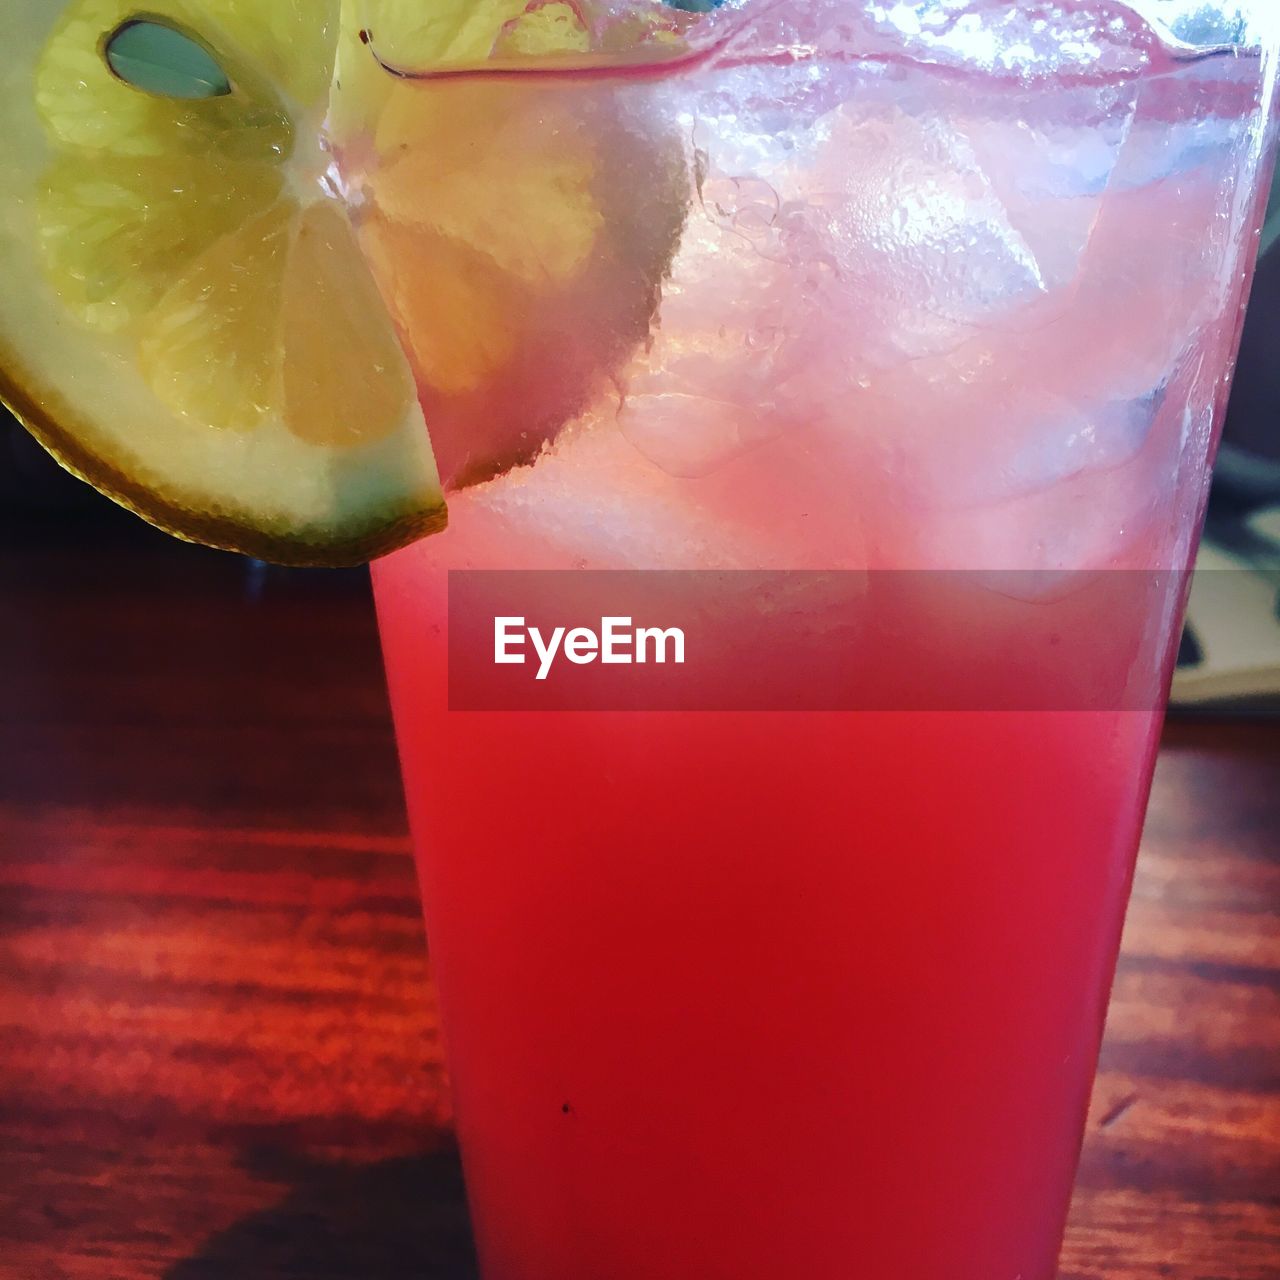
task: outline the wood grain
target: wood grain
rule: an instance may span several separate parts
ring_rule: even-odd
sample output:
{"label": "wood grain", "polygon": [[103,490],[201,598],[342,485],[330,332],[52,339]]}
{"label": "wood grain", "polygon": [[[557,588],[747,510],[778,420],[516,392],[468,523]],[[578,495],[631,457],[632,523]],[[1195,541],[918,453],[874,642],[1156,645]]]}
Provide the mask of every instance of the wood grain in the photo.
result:
{"label": "wood grain", "polygon": [[[361,575],[258,575],[231,559],[145,539],[122,549],[0,549],[0,1280],[467,1280],[474,1275],[436,1014],[367,590]],[[1280,731],[1262,724],[1172,726],[1162,756],[1062,1271],[1064,1280],[1276,1280],[1280,1260]]]}

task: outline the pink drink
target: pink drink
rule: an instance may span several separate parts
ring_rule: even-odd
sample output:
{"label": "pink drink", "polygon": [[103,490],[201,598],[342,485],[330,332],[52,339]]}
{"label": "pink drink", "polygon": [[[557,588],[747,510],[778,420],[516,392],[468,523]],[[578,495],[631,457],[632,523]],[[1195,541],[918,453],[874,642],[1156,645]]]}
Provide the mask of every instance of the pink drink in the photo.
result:
{"label": "pink drink", "polygon": [[[1183,57],[1124,8],[1090,17],[1064,5],[977,7],[966,45],[896,35],[863,4],[764,10],[730,46],[669,76],[568,77],[491,86],[535,111],[553,97],[681,137],[699,180],[648,343],[533,463],[453,495],[450,530],[376,566],[379,611],[455,1081],[458,1126],[486,1280],[1048,1280],[1054,1274],[1151,771],[1178,602],[1144,597],[1119,570],[1182,569],[1192,556],[1257,230],[1272,56]],[[882,638],[865,651],[887,688],[912,686],[921,657],[893,639],[936,627],[960,682],[976,653],[1036,653],[1148,691],[1147,699],[1000,711],[971,689],[970,710],[450,712],[447,571],[525,569],[850,569],[934,571],[915,592],[870,591]],[[402,85],[425,101],[477,92],[465,79]],[[1073,43],[1014,27],[1012,8],[1074,30]],[[1003,590],[1001,569],[1042,570],[1025,592]],[[1005,50],[1000,73],[977,64],[993,47]],[[491,645],[482,626],[461,643]]]}

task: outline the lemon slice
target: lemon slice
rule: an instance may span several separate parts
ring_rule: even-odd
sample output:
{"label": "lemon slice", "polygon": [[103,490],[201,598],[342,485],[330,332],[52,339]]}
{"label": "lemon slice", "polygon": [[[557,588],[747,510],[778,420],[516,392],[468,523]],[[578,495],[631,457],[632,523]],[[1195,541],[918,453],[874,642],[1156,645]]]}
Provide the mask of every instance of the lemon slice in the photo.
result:
{"label": "lemon slice", "polygon": [[[479,484],[539,459],[565,426],[597,402],[616,401],[627,363],[648,338],[690,205],[690,166],[678,123],[621,83],[538,73],[601,54],[618,33],[608,5],[529,0],[348,0],[332,124],[352,144],[346,173],[358,207],[358,239],[411,361],[446,491]],[[650,14],[655,31],[680,19],[657,2],[618,8]],[[390,56],[412,72],[387,76],[377,59]],[[506,77],[482,73],[493,65],[505,67]]]}
{"label": "lemon slice", "polygon": [[0,98],[0,395],[62,464],[123,504],[176,535],[290,564],[357,563],[444,526],[444,500],[412,372],[350,225],[324,141],[341,30],[338,0],[53,0],[8,0]]}
{"label": "lemon slice", "polygon": [[615,401],[630,356],[647,340],[684,222],[690,186],[681,148],[669,135],[632,132],[612,93],[582,93],[566,100],[560,88],[462,78],[393,94],[379,118],[374,149],[383,158],[363,182],[359,240],[411,359],[446,491],[479,484],[538,459],[570,421],[601,401]]}

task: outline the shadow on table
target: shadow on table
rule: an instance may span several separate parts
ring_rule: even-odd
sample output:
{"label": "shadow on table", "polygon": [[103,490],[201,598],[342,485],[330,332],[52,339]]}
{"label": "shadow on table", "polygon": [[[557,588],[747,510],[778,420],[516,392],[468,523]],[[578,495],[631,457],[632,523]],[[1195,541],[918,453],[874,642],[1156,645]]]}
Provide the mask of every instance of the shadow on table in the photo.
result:
{"label": "shadow on table", "polygon": [[474,1280],[477,1273],[457,1153],[441,1152],[363,1165],[292,1161],[282,1170],[270,1155],[262,1161],[272,1177],[283,1175],[293,1188],[278,1206],[249,1215],[209,1241],[198,1255],[174,1265],[165,1274],[165,1280]]}

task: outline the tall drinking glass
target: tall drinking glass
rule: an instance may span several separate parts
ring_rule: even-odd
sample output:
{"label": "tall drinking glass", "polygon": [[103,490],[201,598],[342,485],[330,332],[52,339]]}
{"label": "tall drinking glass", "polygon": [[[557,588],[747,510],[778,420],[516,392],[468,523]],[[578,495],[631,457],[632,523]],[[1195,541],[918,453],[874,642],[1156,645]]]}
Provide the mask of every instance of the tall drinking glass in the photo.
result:
{"label": "tall drinking glass", "polygon": [[[494,216],[517,220],[535,257],[583,210],[570,175],[591,170],[593,236],[564,251],[559,302],[502,321],[538,345],[478,437],[436,446],[453,493],[450,530],[375,565],[379,613],[455,1086],[457,1122],[484,1275],[491,1280],[1046,1280],[1055,1270],[1156,747],[1187,567],[1194,551],[1259,228],[1277,43],[1269,3],[872,3],[868,0],[748,0],[682,20],[674,37],[635,36],[643,3],[613,5],[579,58],[420,75],[374,30],[390,110],[409,120],[463,122],[467,145],[439,162],[440,179],[507,172]],[[693,632],[679,689],[656,660],[570,686],[598,634],[540,683],[530,626],[572,600],[597,618],[683,609],[724,663],[698,668]],[[418,364],[429,425],[460,413],[468,389],[434,376],[415,329],[431,276],[385,244],[371,256]],[[359,160],[364,234],[375,237],[380,203],[431,202],[431,184],[400,190],[385,157]],[[558,396],[555,381],[596,363],[608,372]],[[856,650],[857,681],[833,676]],[[462,333],[450,369],[474,352]]]}

